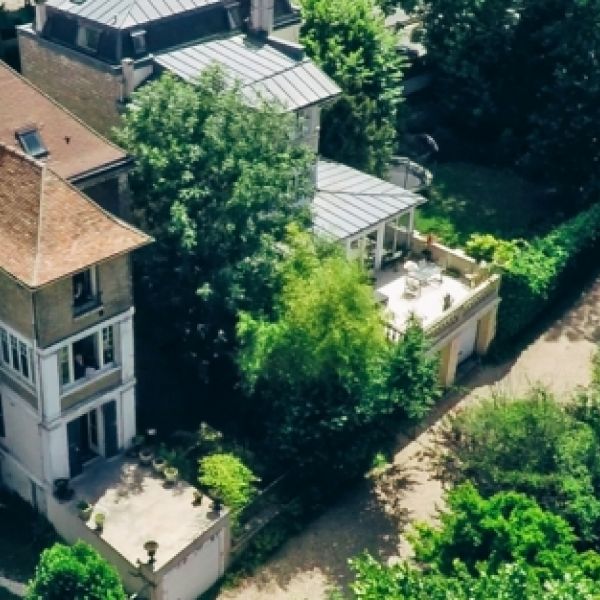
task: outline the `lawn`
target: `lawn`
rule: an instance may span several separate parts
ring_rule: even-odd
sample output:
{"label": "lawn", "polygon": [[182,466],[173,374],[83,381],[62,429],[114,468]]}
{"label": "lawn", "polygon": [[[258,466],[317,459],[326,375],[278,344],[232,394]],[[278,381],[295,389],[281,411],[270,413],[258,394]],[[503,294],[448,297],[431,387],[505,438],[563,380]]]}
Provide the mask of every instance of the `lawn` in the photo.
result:
{"label": "lawn", "polygon": [[528,238],[547,231],[560,218],[553,209],[542,203],[539,188],[508,169],[498,169],[464,162],[449,162],[433,166],[433,183],[428,193],[429,201],[418,210],[416,218],[416,227],[420,232],[433,234],[450,246],[462,246],[472,233],[489,233],[497,237],[508,239],[523,237]]}
{"label": "lawn", "polygon": [[[54,543],[58,538],[52,527],[27,504],[16,496],[4,491],[0,491],[0,574],[8,578],[22,582],[26,582],[32,576],[42,550]],[[12,597],[8,595],[2,596],[1,593],[8,594],[0,587],[0,600]]]}

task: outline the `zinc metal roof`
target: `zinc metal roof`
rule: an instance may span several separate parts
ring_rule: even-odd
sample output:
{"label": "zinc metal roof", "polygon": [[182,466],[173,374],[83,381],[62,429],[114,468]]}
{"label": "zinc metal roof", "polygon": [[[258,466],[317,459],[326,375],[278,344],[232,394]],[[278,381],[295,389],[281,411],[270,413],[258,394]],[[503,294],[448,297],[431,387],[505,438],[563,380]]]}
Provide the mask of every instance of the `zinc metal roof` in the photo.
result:
{"label": "zinc metal roof", "polygon": [[317,166],[317,189],[313,204],[313,221],[315,231],[327,237],[339,240],[349,238],[372,229],[382,223],[402,214],[427,201],[424,197],[400,187],[342,164],[320,159]]}
{"label": "zinc metal roof", "polygon": [[47,5],[67,13],[73,14],[92,21],[118,29],[125,29],[160,19],[220,2],[220,0],[84,0],[80,2],[74,2],[70,0],[48,0]]}
{"label": "zinc metal roof", "polygon": [[241,83],[242,91],[251,104],[260,96],[266,99],[279,101],[288,110],[293,111],[337,96],[342,90],[308,58],[296,59],[266,42],[257,41],[242,34],[228,38],[205,42],[157,55],[154,60],[161,66],[187,81],[194,81],[208,67],[215,64],[222,67],[232,83],[237,80]]}

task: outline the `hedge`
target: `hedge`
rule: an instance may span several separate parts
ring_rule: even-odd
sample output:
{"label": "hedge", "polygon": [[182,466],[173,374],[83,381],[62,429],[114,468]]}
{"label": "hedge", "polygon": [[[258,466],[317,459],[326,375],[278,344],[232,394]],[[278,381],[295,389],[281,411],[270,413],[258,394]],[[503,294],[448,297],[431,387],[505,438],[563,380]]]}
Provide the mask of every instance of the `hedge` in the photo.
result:
{"label": "hedge", "polygon": [[570,282],[580,280],[588,271],[591,266],[598,263],[597,254],[600,244],[600,202],[562,224],[543,237],[534,239],[530,244],[516,248],[511,259],[501,266],[502,280],[500,295],[502,299],[499,309],[499,325],[496,344],[501,346],[522,331],[554,301],[563,293],[568,291]]}

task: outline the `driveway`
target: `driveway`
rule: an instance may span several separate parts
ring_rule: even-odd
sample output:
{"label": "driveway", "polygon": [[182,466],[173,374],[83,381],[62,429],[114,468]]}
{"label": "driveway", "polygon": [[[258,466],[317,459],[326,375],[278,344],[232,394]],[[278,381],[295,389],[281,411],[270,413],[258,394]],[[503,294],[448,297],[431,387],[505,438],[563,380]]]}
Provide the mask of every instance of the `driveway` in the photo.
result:
{"label": "driveway", "polygon": [[414,439],[400,438],[398,451],[385,477],[367,480],[281,548],[256,575],[243,581],[235,588],[222,591],[218,597],[222,600],[326,600],[329,587],[346,583],[350,576],[347,566],[347,559],[366,549],[383,560],[393,562],[410,555],[410,547],[404,536],[410,522],[417,520],[434,520],[438,509],[442,504],[443,490],[441,483],[432,477],[433,470],[427,455],[434,441],[435,427],[444,414],[490,395],[494,391],[516,394],[524,392],[534,383],[541,383],[561,395],[567,394],[579,385],[588,385],[590,376],[590,358],[600,340],[600,277],[539,336],[513,359],[502,364],[482,368],[472,375],[461,392],[447,399],[431,417],[429,427]]}

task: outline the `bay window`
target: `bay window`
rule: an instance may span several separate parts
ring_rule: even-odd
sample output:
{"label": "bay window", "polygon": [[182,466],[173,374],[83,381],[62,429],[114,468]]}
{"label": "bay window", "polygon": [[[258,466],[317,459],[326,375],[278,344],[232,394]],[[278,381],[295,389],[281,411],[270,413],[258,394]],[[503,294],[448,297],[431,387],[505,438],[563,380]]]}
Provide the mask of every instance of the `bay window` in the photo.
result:
{"label": "bay window", "polygon": [[10,332],[6,329],[0,326],[0,363],[6,366],[12,372],[16,374],[30,383],[34,383],[34,365],[32,348],[17,335]]}

